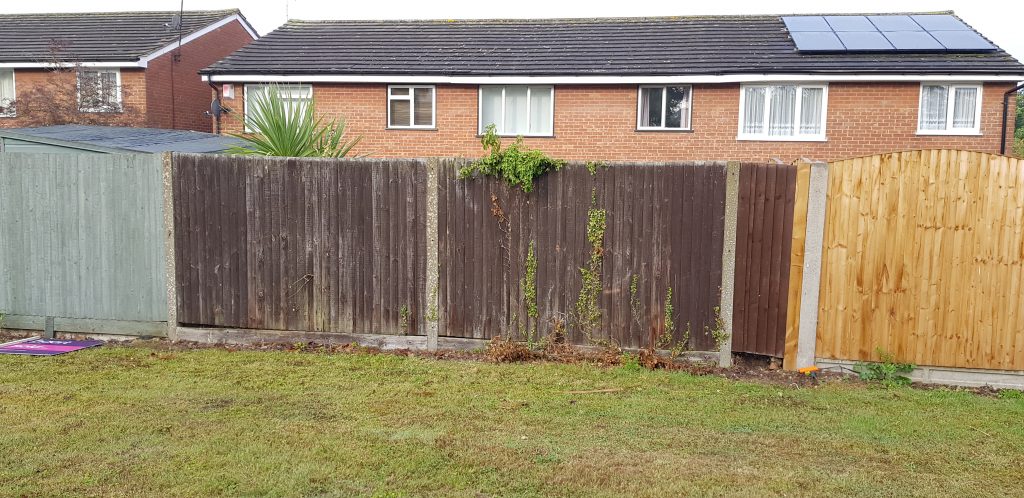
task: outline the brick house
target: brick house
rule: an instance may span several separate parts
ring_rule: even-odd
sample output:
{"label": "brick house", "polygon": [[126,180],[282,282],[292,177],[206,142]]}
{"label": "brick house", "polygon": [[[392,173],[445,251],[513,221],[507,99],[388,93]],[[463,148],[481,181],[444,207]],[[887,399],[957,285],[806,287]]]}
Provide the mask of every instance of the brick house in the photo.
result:
{"label": "brick house", "polygon": [[258,35],[238,10],[215,11],[30,14],[0,15],[0,128],[10,128],[73,123],[139,126],[204,131],[211,131],[211,119],[206,115],[210,107],[210,87],[197,76],[198,71],[257,39]]}
{"label": "brick house", "polygon": [[[345,117],[351,133],[363,136],[359,152],[391,156],[481,156],[479,134],[492,122],[504,136],[524,135],[528,145],[565,159],[652,160],[703,158],[750,160],[812,158],[827,160],[903,149],[946,147],[999,152],[1005,94],[1024,78],[1024,66],[951,13],[941,14],[856,16],[734,16],[610,19],[437,21],[293,21],[203,71],[230,112],[222,120],[220,132],[242,132],[247,96],[276,83],[291,101],[313,101],[318,114]],[[1006,124],[1012,137],[1012,118]]]}

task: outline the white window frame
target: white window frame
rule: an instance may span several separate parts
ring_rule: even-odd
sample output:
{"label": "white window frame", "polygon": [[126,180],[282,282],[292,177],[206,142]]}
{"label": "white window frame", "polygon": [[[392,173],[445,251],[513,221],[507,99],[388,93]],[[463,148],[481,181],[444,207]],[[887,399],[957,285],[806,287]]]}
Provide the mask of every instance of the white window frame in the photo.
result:
{"label": "white window frame", "polygon": [[[983,83],[930,82],[922,82],[919,91],[918,111],[916,125],[916,135],[966,136],[981,136],[981,118],[983,91]],[[929,130],[921,129],[921,115],[923,108],[924,88],[928,86],[945,86],[947,90],[946,130]],[[977,93],[974,126],[973,128],[953,128],[953,116],[955,108],[955,91],[959,88],[974,88]]]}
{"label": "white window frame", "polygon": [[[420,85],[396,84],[387,86],[387,113],[386,120],[388,129],[432,129],[436,128],[436,97],[437,91],[435,85]],[[428,125],[415,125],[415,107],[416,103],[414,95],[417,88],[422,89],[426,88],[431,90],[431,123]],[[399,124],[397,125],[391,122],[391,104],[393,100],[406,100],[410,102],[410,120],[408,124],[404,125]],[[409,95],[403,95],[393,96],[391,92],[396,88],[404,88],[409,90]]]}
{"label": "white window frame", "polygon": [[[826,129],[828,110],[828,83],[823,82],[817,83],[793,82],[772,82],[770,83],[761,83],[741,84],[740,88],[737,136],[737,140],[744,141],[800,142],[827,142],[827,133]],[[802,96],[802,90],[806,88],[822,88],[821,132],[813,135],[799,134],[788,136],[773,136],[768,134],[770,115],[770,92],[766,90],[765,95],[764,120],[761,134],[752,134],[744,133],[744,112],[746,100],[746,89],[762,87],[766,89],[775,86],[795,86],[797,92],[796,107],[794,113],[795,120],[794,130],[799,131],[799,119],[801,114]]]}
{"label": "white window frame", "polygon": [[[692,126],[693,90],[692,85],[686,84],[668,84],[664,85],[639,85],[637,93],[637,131],[692,131]],[[686,110],[686,121],[689,126],[683,127],[670,127],[666,126],[667,103],[667,87],[682,88],[687,88],[688,92],[688,100]],[[641,123],[642,109],[642,93],[644,89],[662,89],[662,95],[661,126],[643,126]]]}
{"label": "white window frame", "polygon": [[301,87],[305,87],[309,89],[309,94],[310,104],[313,105],[314,91],[312,84],[298,83],[248,83],[243,85],[243,115],[242,117],[244,133],[253,133],[256,131],[249,127],[248,112],[249,114],[249,97],[250,87],[257,86]]}
{"label": "white window frame", "polygon": [[[478,134],[483,135],[485,132],[485,128],[482,118],[482,96],[484,87],[500,87],[502,96],[501,103],[501,116],[500,123],[495,123],[496,127],[496,131],[499,136],[508,137],[522,136],[525,137],[554,137],[554,131],[555,87],[555,85],[513,85],[482,85],[478,87]],[[509,87],[527,87],[527,109],[526,120],[529,125],[532,109],[531,100],[533,87],[550,87],[550,133],[545,134],[525,133],[506,133],[504,129],[506,97],[506,89]]]}
{"label": "white window frame", "polygon": [[[6,111],[0,111],[0,118],[12,118],[17,117],[16,100],[17,102],[17,92],[16,69],[7,69],[10,71],[12,80],[12,90],[14,93],[14,99],[10,101],[15,103],[15,107],[11,107]],[[0,67],[0,71],[4,71],[6,70]]]}
{"label": "white window frame", "polygon": [[[123,94],[122,77],[120,68],[84,68],[76,72],[76,98],[78,105],[79,112],[92,113],[118,113],[123,112]],[[94,108],[90,108],[82,107],[81,96],[81,72],[111,73],[115,74],[116,84],[116,109]]]}

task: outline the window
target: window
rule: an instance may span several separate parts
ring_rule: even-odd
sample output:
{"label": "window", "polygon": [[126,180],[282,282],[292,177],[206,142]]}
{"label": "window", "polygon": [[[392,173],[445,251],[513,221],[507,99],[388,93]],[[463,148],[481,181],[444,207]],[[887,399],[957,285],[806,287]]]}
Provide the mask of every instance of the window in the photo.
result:
{"label": "window", "polygon": [[921,89],[918,123],[918,134],[980,134],[981,90],[981,85],[976,84],[962,85],[938,84],[922,84]]}
{"label": "window", "polygon": [[286,114],[290,115],[312,104],[313,94],[311,85],[301,84],[281,84],[277,85],[263,84],[248,84],[244,86],[245,132],[250,133],[254,131],[250,124],[253,119],[257,118],[257,112],[252,100],[264,95],[272,88],[276,88],[285,108]]}
{"label": "window", "polygon": [[637,128],[641,130],[689,130],[691,123],[691,86],[641,86],[638,95],[638,121]]}
{"label": "window", "polygon": [[388,128],[435,128],[435,88],[431,86],[390,86],[388,90]]}
{"label": "window", "polygon": [[489,124],[495,124],[498,135],[553,136],[553,86],[543,86],[509,85],[507,86],[480,86],[480,123],[479,130],[481,135]]}
{"label": "window", "polygon": [[89,69],[78,71],[78,96],[79,110],[83,112],[121,112],[121,77],[119,69],[98,69],[94,70]]}
{"label": "window", "polygon": [[825,140],[825,122],[827,102],[827,85],[745,85],[741,86],[739,129],[738,140],[798,141]]}
{"label": "window", "polygon": [[15,97],[15,77],[13,69],[0,69],[0,117],[14,117],[16,113],[14,105]]}

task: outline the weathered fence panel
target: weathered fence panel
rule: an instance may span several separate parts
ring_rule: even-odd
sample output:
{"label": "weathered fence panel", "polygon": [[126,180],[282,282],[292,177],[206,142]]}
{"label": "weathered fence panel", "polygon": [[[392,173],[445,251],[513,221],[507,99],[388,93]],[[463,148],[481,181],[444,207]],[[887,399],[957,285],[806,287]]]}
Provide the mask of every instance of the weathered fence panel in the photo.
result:
{"label": "weathered fence panel", "polygon": [[894,153],[834,162],[829,167],[824,256],[816,351],[819,358],[855,360],[878,360],[877,348],[893,353],[897,359],[922,365],[1015,370],[1024,370],[1024,176],[1024,161],[982,153],[944,150]]}
{"label": "weathered fence panel", "polygon": [[143,323],[167,321],[164,246],[162,164],[160,155],[101,155],[0,153],[0,312],[8,316],[5,326],[31,328],[44,316],[58,317],[58,327],[72,318],[91,328],[99,319],[140,322],[116,333],[161,335],[164,327]]}
{"label": "weathered fence panel", "polygon": [[[726,163],[691,163],[675,164],[616,164],[590,171],[580,163],[543,176],[528,195],[491,178],[456,179],[455,165],[442,169],[439,208],[442,313],[441,334],[458,337],[489,338],[499,335],[508,337],[543,336],[562,323],[571,342],[584,343],[595,340],[612,340],[625,347],[650,347],[666,332],[666,298],[671,287],[672,343],[687,339],[689,349],[715,350],[712,336],[720,292]],[[600,289],[597,300],[601,324],[585,334],[577,310],[585,270],[595,249],[587,237],[588,215],[592,209],[605,211],[606,227],[598,249]],[[532,245],[535,261],[537,317],[531,317],[525,290],[529,287],[527,260]]]}
{"label": "weathered fence panel", "polygon": [[782,357],[784,352],[787,309],[796,179],[796,166],[783,164],[743,164],[740,169],[735,282],[733,316],[733,352],[743,352]]}
{"label": "weathered fence panel", "polygon": [[174,201],[179,323],[259,329],[410,335],[420,333],[423,316],[425,168],[421,160],[341,160],[249,158],[204,155],[174,155]]}

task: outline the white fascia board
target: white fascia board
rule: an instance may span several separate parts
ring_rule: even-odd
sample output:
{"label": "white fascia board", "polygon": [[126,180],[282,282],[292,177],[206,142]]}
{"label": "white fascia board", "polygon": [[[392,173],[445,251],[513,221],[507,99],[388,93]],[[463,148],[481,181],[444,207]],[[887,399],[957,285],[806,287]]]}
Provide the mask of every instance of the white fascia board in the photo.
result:
{"label": "white fascia board", "polygon": [[291,75],[245,74],[236,75],[218,74],[209,75],[203,74],[203,81],[234,83],[412,83],[435,84],[440,83],[461,84],[618,84],[723,83],[771,82],[912,82],[932,81],[953,82],[985,82],[996,81],[1015,82],[1024,80],[1024,74],[1012,75],[996,75],[974,74],[959,75],[939,74],[928,75],[914,74],[899,75],[891,74],[743,74],[721,75],[653,76],[428,76],[392,75],[333,75],[329,74]]}
{"label": "white fascia board", "polygon": [[[245,29],[254,40],[259,38],[258,34],[248,24],[240,15],[235,14],[225,18],[202,29],[182,38],[181,45],[184,45],[210,33],[219,28],[236,21]],[[149,61],[175,50],[179,45],[178,40],[172,43],[140,58],[137,64],[141,67],[146,67]]]}
{"label": "white fascia board", "polygon": [[[104,62],[84,62],[64,63],[63,66],[68,67],[80,66],[83,67],[108,68],[123,68],[140,67],[138,61],[106,61]],[[0,62],[0,68],[25,68],[27,69],[42,68],[46,69],[54,67],[53,63],[30,63],[24,62],[4,63]]]}

